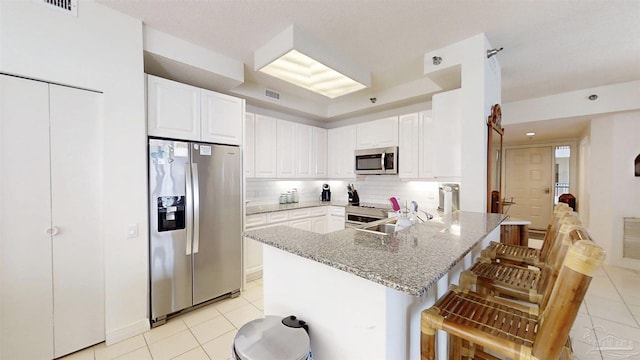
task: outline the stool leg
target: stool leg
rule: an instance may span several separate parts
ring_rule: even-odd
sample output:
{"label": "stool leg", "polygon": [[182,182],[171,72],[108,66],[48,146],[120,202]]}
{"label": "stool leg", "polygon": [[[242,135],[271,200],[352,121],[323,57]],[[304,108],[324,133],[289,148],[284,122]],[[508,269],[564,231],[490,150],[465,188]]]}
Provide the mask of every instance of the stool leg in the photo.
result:
{"label": "stool leg", "polygon": [[421,360],[436,360],[435,351],[435,331],[434,329],[431,335],[421,332]]}
{"label": "stool leg", "polygon": [[449,360],[462,360],[462,352],[461,354],[462,342],[463,340],[460,338],[450,334],[448,334],[448,352]]}

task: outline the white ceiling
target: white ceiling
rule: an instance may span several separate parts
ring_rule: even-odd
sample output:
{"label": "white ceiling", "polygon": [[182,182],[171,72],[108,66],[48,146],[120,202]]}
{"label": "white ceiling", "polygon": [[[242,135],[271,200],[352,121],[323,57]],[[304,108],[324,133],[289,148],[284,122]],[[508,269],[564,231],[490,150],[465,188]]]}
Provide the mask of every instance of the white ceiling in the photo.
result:
{"label": "white ceiling", "polygon": [[[97,0],[105,5],[142,20],[146,25],[237,60],[245,64],[245,84],[241,85],[273,89],[324,106],[347,102],[366,101],[377,92],[424,78],[422,64],[425,53],[484,32],[493,46],[505,48],[497,56],[502,68],[502,103],[640,79],[640,0],[557,1],[485,0],[436,1],[428,0],[209,0],[167,1]],[[253,71],[253,52],[292,23],[314,37],[327,43],[372,74],[372,88],[332,100]],[[417,92],[396,103],[401,104],[430,100],[430,94]],[[309,117],[315,120],[328,121],[338,120],[354,115],[347,113],[328,118]]]}

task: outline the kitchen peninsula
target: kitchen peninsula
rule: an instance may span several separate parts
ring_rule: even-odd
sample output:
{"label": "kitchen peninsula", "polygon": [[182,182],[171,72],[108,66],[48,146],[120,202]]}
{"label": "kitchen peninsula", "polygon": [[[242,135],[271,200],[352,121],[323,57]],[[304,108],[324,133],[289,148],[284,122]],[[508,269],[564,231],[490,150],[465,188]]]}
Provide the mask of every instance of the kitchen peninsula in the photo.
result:
{"label": "kitchen peninsula", "polygon": [[308,322],[310,327],[311,347],[316,360],[337,359],[419,359],[420,312],[433,304],[439,295],[443,294],[451,283],[457,283],[460,271],[469,267],[488,241],[500,239],[499,224],[506,216],[499,214],[490,214],[458,211],[386,236],[363,232],[351,228],[326,234],[318,234],[283,226],[279,226],[245,232],[244,236],[266,244],[263,254],[264,266],[264,314],[295,315]]}

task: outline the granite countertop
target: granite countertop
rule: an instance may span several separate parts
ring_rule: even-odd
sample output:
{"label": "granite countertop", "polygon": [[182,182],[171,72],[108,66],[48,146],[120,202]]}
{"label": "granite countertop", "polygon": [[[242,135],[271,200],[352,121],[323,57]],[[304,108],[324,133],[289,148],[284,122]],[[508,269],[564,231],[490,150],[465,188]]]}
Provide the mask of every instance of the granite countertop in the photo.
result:
{"label": "granite countertop", "polygon": [[325,234],[318,234],[285,226],[278,226],[244,232],[244,236],[291,253],[341,270],[400,291],[416,296],[421,296],[471,250],[476,244],[482,240],[504,220],[505,215],[458,211],[386,236],[363,232],[352,228]]}
{"label": "granite countertop", "polygon": [[347,206],[349,203],[342,201],[311,201],[295,203],[281,204],[273,204],[250,206],[246,206],[246,215],[250,215],[282,211],[313,207],[326,206]]}

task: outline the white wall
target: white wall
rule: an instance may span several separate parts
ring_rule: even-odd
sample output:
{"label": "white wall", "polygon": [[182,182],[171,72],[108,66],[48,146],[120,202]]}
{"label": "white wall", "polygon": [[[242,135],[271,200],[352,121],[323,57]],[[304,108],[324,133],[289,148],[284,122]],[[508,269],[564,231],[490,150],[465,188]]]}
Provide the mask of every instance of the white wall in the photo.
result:
{"label": "white wall", "polygon": [[[461,65],[462,77],[462,171],[460,195],[460,205],[462,210],[471,211],[486,212],[487,202],[486,184],[487,180],[487,117],[491,112],[491,105],[501,103],[501,71],[498,61],[499,55],[487,60],[486,52],[491,46],[485,35],[481,33],[470,38],[437,50],[425,54],[425,74],[442,70],[452,66]],[[432,65],[432,56],[440,56],[443,60],[440,65]]]}
{"label": "white wall", "polygon": [[[93,2],[81,1],[78,5],[78,17],[73,17],[30,1],[0,1],[0,71],[36,79],[100,91],[104,93],[103,175],[104,197],[104,223],[106,336],[109,344],[145,331],[148,327],[147,207],[146,172],[146,133],[141,21],[123,15]],[[126,239],[127,224],[137,224],[139,228],[138,238]]]}
{"label": "white wall", "polygon": [[640,111],[617,114],[591,120],[589,157],[587,162],[589,176],[588,191],[590,195],[589,208],[589,230],[594,239],[607,250],[607,263],[640,269],[640,261],[622,258],[622,245],[623,217],[640,217],[640,178],[634,176],[634,159],[640,152],[640,142],[637,137],[640,132]]}

